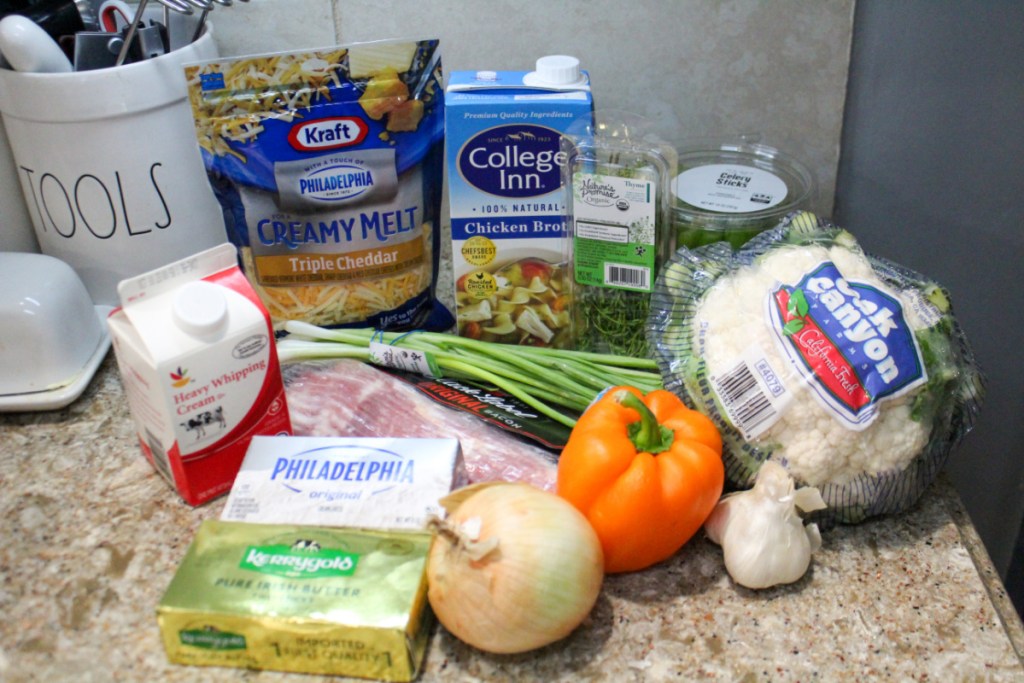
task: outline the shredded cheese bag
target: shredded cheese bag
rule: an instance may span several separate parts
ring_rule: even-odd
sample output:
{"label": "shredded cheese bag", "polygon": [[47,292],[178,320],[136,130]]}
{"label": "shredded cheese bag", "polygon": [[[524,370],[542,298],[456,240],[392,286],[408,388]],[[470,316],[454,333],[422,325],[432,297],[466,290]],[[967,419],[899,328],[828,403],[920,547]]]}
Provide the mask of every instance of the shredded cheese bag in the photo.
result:
{"label": "shredded cheese bag", "polygon": [[238,247],[240,264],[269,311],[278,330],[290,319],[328,327],[371,326],[380,329],[449,329],[453,316],[433,295],[440,249],[435,229],[440,214],[444,108],[438,40],[373,42],[295,53],[279,53],[211,61],[185,66],[197,138],[212,187],[224,211],[229,240]]}

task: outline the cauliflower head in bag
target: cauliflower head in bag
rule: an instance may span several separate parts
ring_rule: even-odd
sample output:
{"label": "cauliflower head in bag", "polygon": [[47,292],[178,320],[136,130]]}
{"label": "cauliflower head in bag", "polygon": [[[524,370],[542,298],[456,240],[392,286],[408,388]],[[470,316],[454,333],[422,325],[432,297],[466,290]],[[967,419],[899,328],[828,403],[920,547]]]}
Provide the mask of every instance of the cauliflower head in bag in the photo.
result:
{"label": "cauliflower head in bag", "polygon": [[664,268],[653,295],[648,335],[667,388],[713,419],[723,434],[727,480],[733,488],[750,488],[762,463],[770,459],[784,466],[799,483],[819,488],[828,507],[813,516],[820,524],[856,523],[873,516],[899,512],[913,505],[936,476],[952,448],[973,425],[983,392],[983,380],[967,340],[954,316],[946,289],[918,273],[864,253],[851,234],[808,213],[798,213],[735,252],[725,243],[678,251]]}

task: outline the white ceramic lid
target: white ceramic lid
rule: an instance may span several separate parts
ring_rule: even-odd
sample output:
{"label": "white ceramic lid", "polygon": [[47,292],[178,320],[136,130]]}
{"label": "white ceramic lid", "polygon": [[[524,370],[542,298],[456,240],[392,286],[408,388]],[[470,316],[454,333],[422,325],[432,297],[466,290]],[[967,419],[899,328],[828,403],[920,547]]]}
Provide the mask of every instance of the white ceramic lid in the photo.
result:
{"label": "white ceramic lid", "polygon": [[23,394],[56,390],[81,380],[81,375],[107,336],[93,303],[80,279],[73,269],[61,260],[41,254],[0,252],[0,348],[0,396]]}

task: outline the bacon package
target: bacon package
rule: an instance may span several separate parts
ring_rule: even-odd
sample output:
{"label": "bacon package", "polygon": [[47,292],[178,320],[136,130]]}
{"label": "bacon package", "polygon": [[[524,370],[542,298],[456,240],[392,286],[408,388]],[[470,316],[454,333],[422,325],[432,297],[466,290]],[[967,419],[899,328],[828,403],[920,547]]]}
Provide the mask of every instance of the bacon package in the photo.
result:
{"label": "bacon package", "polygon": [[515,481],[528,483],[546,490],[554,490],[557,466],[554,454],[520,437],[496,427],[472,414],[451,409],[428,397],[415,387],[393,375],[356,360],[302,362],[284,366],[285,388],[295,436],[420,438],[443,437],[457,438],[461,444],[466,472],[470,483],[489,481]]}

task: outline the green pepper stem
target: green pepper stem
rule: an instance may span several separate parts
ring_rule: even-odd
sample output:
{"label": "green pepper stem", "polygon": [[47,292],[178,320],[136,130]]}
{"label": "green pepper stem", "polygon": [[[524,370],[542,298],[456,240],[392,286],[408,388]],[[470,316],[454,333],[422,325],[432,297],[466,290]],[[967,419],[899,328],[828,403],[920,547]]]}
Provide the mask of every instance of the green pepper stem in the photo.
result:
{"label": "green pepper stem", "polygon": [[652,412],[641,399],[631,392],[621,389],[616,395],[615,400],[624,407],[635,410],[640,415],[640,420],[629,424],[627,428],[628,436],[638,452],[646,452],[655,455],[670,449],[674,440],[674,433],[668,428],[660,425]]}

